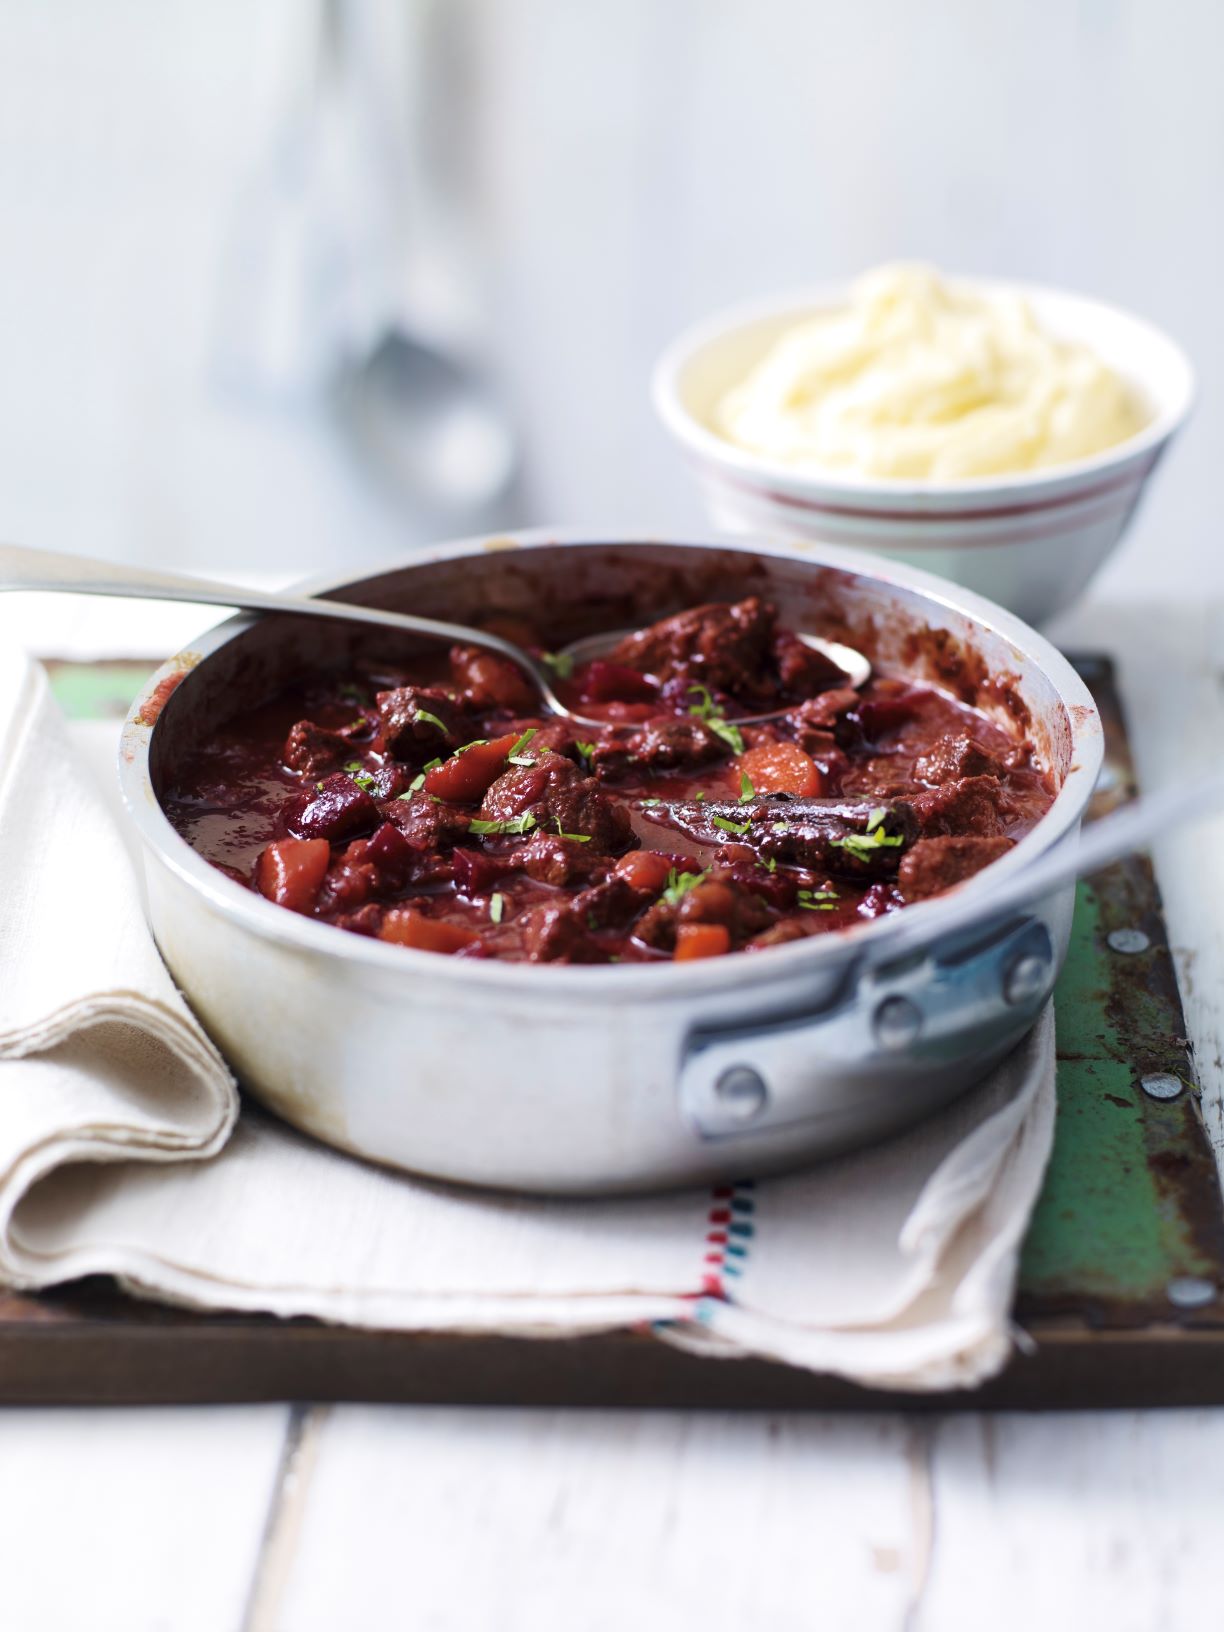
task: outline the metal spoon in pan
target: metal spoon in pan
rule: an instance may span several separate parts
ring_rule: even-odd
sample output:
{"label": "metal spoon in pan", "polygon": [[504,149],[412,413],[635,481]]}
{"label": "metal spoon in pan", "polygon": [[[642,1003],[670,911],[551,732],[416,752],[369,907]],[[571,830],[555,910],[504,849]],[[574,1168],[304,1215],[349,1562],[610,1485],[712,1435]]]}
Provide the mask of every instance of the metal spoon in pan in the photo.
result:
{"label": "metal spoon in pan", "polygon": [[[51,591],[215,605],[357,622],[479,646],[509,658],[530,677],[550,711],[587,725],[616,724],[580,714],[557,697],[547,665],[517,644],[487,631],[452,622],[356,605],[326,598],[267,592],[253,588],[11,545],[0,545],[0,591]],[[871,677],[871,665],[864,655],[852,648],[808,634],[798,635],[804,644],[830,658],[847,676],[846,684],[858,690]],[[627,632],[616,632],[578,640],[553,657],[554,664],[564,670],[566,658],[582,664],[610,653]],[[783,710],[734,718],[736,724],[775,719]]]}

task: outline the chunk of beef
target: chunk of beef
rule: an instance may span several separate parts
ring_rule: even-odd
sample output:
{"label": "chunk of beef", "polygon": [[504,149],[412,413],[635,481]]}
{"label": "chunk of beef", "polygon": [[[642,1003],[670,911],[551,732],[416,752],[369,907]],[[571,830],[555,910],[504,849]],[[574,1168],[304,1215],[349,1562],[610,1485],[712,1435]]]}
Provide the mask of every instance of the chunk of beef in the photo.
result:
{"label": "chunk of beef", "polygon": [[[340,765],[353,757],[354,750],[349,729],[331,730],[308,720],[300,720],[291,728],[282,751],[282,761],[289,769],[312,778],[321,778],[338,769]],[[362,732],[367,728],[364,719],[361,723]]]}
{"label": "chunk of beef", "polygon": [[715,733],[707,723],[695,718],[651,721],[634,734],[609,739],[596,745],[593,757],[595,769],[600,776],[612,781],[632,771],[651,770],[656,771],[697,767],[727,757],[731,751],[729,744]]}
{"label": "chunk of beef", "polygon": [[480,712],[493,709],[520,710],[531,707],[537,700],[535,689],[522,670],[510,659],[475,646],[457,645],[451,649],[449,656],[452,673],[462,701],[470,709]]}
{"label": "chunk of beef", "polygon": [[379,816],[378,807],[369,794],[344,773],[335,773],[324,779],[312,793],[293,796],[286,804],[285,819],[289,831],[299,838],[325,838],[330,842],[336,842],[375,826]]}
{"label": "chunk of beef", "polygon": [[1014,844],[1010,838],[1000,835],[991,837],[975,836],[947,836],[921,839],[903,858],[898,876],[898,885],[905,900],[911,902],[928,899],[963,882],[1005,854]]}
{"label": "chunk of beef", "polygon": [[814,757],[816,748],[825,746],[845,716],[855,711],[861,702],[860,693],[848,688],[837,688],[808,699],[786,714],[785,722],[799,746]]}
{"label": "chunk of beef", "polygon": [[825,654],[808,646],[794,632],[780,631],[774,641],[774,661],[778,675],[780,687],[784,692],[809,696],[818,692],[845,685],[847,677],[844,671]]}
{"label": "chunk of beef", "polygon": [[320,895],[320,906],[325,913],[337,911],[353,913],[365,903],[397,893],[415,876],[418,853],[394,825],[386,821],[369,839],[352,840],[341,855],[334,857],[325,877]]}
{"label": "chunk of beef", "polygon": [[744,950],[749,952],[764,949],[771,946],[786,944],[806,938],[818,926],[793,918],[788,918],[774,924],[752,937],[745,945]]}
{"label": "chunk of beef", "polygon": [[642,917],[636,931],[638,939],[667,952],[674,949],[677,927],[681,924],[721,924],[729,931],[733,945],[744,941],[771,922],[772,913],[758,895],[733,878],[718,874],[690,889],[677,899],[660,898]]}
{"label": "chunk of beef", "polygon": [[530,813],[541,830],[586,836],[591,854],[617,853],[627,847],[633,835],[628,813],[612,801],[594,777],[587,777],[571,760],[547,750],[531,766],[512,766],[491,785],[480,809],[481,820],[506,822]]}
{"label": "chunk of beef", "polygon": [[400,798],[386,802],[380,809],[384,818],[395,825],[413,847],[419,851],[448,849],[466,838],[471,817],[469,813],[458,807],[436,800],[422,791],[416,791],[407,798]]}
{"label": "chunk of beef", "polygon": [[515,861],[534,880],[558,887],[565,887],[588,880],[607,867],[602,855],[591,853],[591,846],[555,833],[539,832],[515,852]]}
{"label": "chunk of beef", "polygon": [[684,611],[624,638],[610,653],[611,660],[652,675],[662,683],[678,678],[739,697],[752,698],[777,692],[771,659],[776,615],[775,607],[753,596],[734,604],[711,604]]}
{"label": "chunk of beef", "polygon": [[546,719],[542,725],[538,723],[539,716],[526,716],[511,719],[504,727],[505,734],[514,733],[520,736],[529,729],[534,733],[526,750],[528,755],[537,755],[546,749],[573,759],[578,763],[581,758],[575,746],[578,740],[589,741],[595,733],[593,728],[583,727],[568,719],[560,717]]}
{"label": "chunk of beef", "polygon": [[918,823],[923,838],[966,835],[992,837],[1001,832],[1008,807],[1006,790],[998,780],[989,776],[978,776],[947,782],[938,788],[915,794],[910,801]]}
{"label": "chunk of beef", "polygon": [[578,915],[573,902],[536,906],[521,915],[518,924],[523,934],[528,958],[532,961],[585,963],[606,961],[606,955],[590,935],[584,919]]}
{"label": "chunk of beef", "polygon": [[338,928],[369,937],[377,938],[382,924],[384,909],[379,903],[370,902],[355,911],[341,914],[332,920]]}
{"label": "chunk of beef", "polygon": [[915,761],[914,774],[919,781],[933,785],[942,785],[954,780],[983,776],[1002,777],[1005,767],[967,734],[942,739],[930,750]]}
{"label": "chunk of beef", "polygon": [[574,899],[574,910],[590,929],[626,929],[637,915],[656,898],[652,891],[636,887],[624,876],[614,875],[584,889]]}
{"label": "chunk of beef", "polygon": [[476,721],[441,687],[405,686],[376,694],[380,722],[379,747],[396,758],[418,765],[438,756],[443,757],[480,735]]}

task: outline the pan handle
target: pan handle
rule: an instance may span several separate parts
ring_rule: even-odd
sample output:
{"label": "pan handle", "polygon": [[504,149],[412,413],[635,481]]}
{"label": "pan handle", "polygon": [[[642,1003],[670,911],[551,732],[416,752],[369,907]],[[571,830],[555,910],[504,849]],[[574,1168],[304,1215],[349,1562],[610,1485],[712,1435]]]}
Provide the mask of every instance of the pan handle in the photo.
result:
{"label": "pan handle", "polygon": [[933,948],[861,971],[846,1000],[821,1014],[796,1015],[733,1030],[706,1029],[692,1034],[681,1068],[678,1091],[682,1115],[704,1141],[728,1140],[822,1117],[839,1118],[879,1080],[897,1081],[898,1072],[924,1079],[941,1066],[975,1056],[996,1057],[1025,1033],[1052,992],[1060,960],[1059,914],[1053,904],[1049,920],[1038,911],[1010,920],[971,944]]}

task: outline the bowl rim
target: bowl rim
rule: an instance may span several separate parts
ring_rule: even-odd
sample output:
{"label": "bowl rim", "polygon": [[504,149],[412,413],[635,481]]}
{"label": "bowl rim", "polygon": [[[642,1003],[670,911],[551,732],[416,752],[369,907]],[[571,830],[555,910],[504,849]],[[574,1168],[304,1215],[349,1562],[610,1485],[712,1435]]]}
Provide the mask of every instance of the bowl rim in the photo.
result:
{"label": "bowl rim", "polygon": [[[411,980],[426,974],[458,985],[588,999],[597,1007],[611,996],[660,1001],[732,988],[743,990],[846,964],[875,948],[883,959],[956,931],[1004,874],[1015,873],[1076,831],[1097,780],[1103,756],[1103,727],[1092,694],[1066,659],[1036,631],[985,598],[916,568],[843,547],[768,540],[698,538],[585,529],[535,529],[442,542],[356,574],[348,572],[312,578],[296,588],[306,595],[334,592],[437,560],[481,558],[492,549],[549,547],[644,548],[662,545],[790,559],[913,591],[932,604],[957,613],[1004,640],[1021,661],[1034,662],[1057,691],[1069,720],[1071,767],[1046,816],[1007,854],[951,893],[841,931],[754,952],[681,964],[541,965],[492,959],[456,959],[384,943],[291,913],[223,874],[176,832],[157,799],[148,764],[167,681],[181,681],[224,645],[255,625],[263,614],[239,613],[212,626],[153,673],[134,700],[120,734],[118,765],[122,801],[146,851],[226,918],[259,939]],[[152,704],[153,724],[143,717]]]}
{"label": "bowl rim", "polygon": [[806,285],[737,302],[687,326],[663,349],[652,371],[650,391],[655,409],[668,432],[702,463],[735,472],[756,491],[764,484],[842,502],[852,510],[857,500],[910,502],[921,508],[957,510],[963,498],[981,502],[995,495],[1002,502],[1077,486],[1130,463],[1154,458],[1190,415],[1196,396],[1196,375],[1185,349],[1163,329],[1128,309],[1073,290],[1032,282],[950,274],[948,280],[986,293],[1019,295],[1039,305],[1046,300],[1095,312],[1143,334],[1147,341],[1166,352],[1177,382],[1170,402],[1145,426],[1121,443],[1088,457],[1034,471],[970,477],[955,481],[889,478],[803,468],[749,452],[702,424],[684,404],[679,385],[684,372],[697,356],[736,332],[793,312],[796,321],[846,302],[852,289],[849,282]]}

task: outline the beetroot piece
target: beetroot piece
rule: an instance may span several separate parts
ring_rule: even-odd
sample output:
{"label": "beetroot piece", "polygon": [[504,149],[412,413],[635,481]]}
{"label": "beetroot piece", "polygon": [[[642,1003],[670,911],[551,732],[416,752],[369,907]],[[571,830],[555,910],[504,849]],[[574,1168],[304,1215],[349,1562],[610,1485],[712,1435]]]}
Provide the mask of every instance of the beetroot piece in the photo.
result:
{"label": "beetroot piece", "polygon": [[574,680],[582,702],[649,701],[656,697],[656,688],[642,673],[624,664],[601,660],[594,660],[577,671]]}
{"label": "beetroot piece", "polygon": [[518,857],[514,855],[495,855],[467,848],[456,848],[451,855],[451,865],[456,888],[467,896],[479,896],[489,894],[496,888],[497,882],[518,866]]}
{"label": "beetroot piece", "polygon": [[334,773],[321,782],[312,795],[297,796],[285,807],[288,830],[297,837],[326,839],[333,843],[373,827],[378,819],[378,808],[371,796],[344,773]]}

